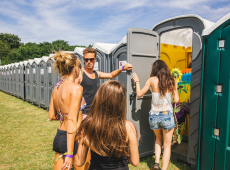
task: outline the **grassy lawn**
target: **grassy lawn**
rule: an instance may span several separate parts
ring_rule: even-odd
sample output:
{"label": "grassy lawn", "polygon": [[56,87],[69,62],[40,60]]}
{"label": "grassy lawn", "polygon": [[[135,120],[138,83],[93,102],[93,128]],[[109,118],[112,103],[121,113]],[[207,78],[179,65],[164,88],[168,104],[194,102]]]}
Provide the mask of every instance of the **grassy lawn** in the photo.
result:
{"label": "grassy lawn", "polygon": [[[48,121],[48,112],[42,109],[7,94],[0,92],[0,117],[1,115],[0,124],[1,129],[0,132],[0,169],[12,170],[39,169],[44,170],[53,168],[54,154],[52,150],[52,144],[59,122],[52,122]],[[128,166],[132,170],[148,170],[154,162],[154,156],[147,156],[149,157],[142,158],[138,167]],[[186,163],[182,162],[170,162],[168,170],[189,170],[190,168]]]}

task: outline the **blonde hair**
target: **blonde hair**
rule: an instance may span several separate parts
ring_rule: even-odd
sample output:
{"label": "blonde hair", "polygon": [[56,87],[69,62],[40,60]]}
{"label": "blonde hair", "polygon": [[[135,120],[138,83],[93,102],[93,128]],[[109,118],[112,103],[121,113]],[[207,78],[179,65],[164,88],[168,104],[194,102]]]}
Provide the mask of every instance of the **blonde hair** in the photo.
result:
{"label": "blonde hair", "polygon": [[81,71],[82,74],[83,72],[83,70],[82,65],[80,61],[74,54],[66,52],[58,51],[60,52],[56,52],[54,56],[53,57],[54,61],[55,59],[54,68],[54,69],[59,71],[59,73],[63,76],[69,75],[76,66],[78,71],[78,67]]}

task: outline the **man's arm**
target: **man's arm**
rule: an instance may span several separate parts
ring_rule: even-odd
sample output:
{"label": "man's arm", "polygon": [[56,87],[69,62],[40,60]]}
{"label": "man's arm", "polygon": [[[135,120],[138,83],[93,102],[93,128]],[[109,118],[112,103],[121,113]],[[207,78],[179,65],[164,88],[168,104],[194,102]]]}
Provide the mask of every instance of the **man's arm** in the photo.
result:
{"label": "man's arm", "polygon": [[[106,73],[98,71],[97,71],[99,79],[109,79],[113,78],[117,76],[122,72],[122,68],[118,69],[110,73]],[[124,70],[132,70],[133,66],[131,64],[127,63],[128,64],[125,64]]]}

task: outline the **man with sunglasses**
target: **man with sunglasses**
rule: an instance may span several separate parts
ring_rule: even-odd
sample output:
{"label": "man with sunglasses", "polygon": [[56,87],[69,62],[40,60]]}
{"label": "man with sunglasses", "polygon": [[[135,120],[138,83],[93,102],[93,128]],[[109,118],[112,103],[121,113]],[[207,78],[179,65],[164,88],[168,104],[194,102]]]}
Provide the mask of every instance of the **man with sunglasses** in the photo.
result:
{"label": "man with sunglasses", "polygon": [[86,107],[83,111],[82,109],[83,117],[88,114],[89,109],[96,93],[99,87],[99,79],[110,79],[115,77],[119,75],[122,71],[127,70],[132,70],[133,66],[130,64],[128,63],[124,65],[126,66],[122,66],[122,68],[116,70],[110,73],[106,73],[98,71],[94,71],[94,65],[96,61],[96,57],[97,51],[94,49],[90,47],[84,49],[83,53],[84,55],[84,60],[85,66],[83,74],[83,79],[80,79],[80,83],[83,88],[83,96],[86,102]]}

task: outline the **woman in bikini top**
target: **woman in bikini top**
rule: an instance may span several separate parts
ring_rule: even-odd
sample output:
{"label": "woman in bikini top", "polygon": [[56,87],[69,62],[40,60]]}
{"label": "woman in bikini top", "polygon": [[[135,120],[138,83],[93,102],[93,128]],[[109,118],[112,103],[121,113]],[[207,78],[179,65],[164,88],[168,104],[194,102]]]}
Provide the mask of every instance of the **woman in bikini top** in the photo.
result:
{"label": "woman in bikini top", "polygon": [[73,140],[75,139],[76,131],[82,120],[82,115],[79,114],[79,109],[81,108],[82,96],[83,88],[79,84],[75,83],[75,79],[79,77],[80,74],[82,74],[82,67],[81,63],[75,55],[69,53],[63,52],[57,52],[53,57],[55,61],[54,68],[59,71],[63,78],[61,80],[56,86],[53,91],[51,98],[49,110],[49,120],[55,120],[60,121],[59,127],[53,143],[53,150],[56,152],[55,157],[54,169],[61,169],[61,167],[70,170],[72,167],[73,162],[73,158],[77,151],[78,144]]}

